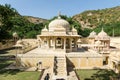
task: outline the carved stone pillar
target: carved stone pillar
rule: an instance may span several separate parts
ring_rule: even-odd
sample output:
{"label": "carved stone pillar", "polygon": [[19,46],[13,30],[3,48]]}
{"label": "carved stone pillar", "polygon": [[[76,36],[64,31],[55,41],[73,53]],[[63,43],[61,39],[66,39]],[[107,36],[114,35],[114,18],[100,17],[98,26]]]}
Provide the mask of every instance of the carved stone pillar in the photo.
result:
{"label": "carved stone pillar", "polygon": [[48,46],[46,47],[50,48],[50,38],[47,38],[47,44]]}
{"label": "carved stone pillar", "polygon": [[72,39],[70,37],[69,41],[70,39],[70,44],[69,42],[70,47],[70,51],[72,51]]}
{"label": "carved stone pillar", "polygon": [[66,38],[64,38],[64,50],[66,50]]}
{"label": "carved stone pillar", "polygon": [[54,44],[53,49],[56,49],[56,38],[54,36],[53,41],[53,46]]}
{"label": "carved stone pillar", "polygon": [[75,50],[77,50],[77,39],[75,37]]}

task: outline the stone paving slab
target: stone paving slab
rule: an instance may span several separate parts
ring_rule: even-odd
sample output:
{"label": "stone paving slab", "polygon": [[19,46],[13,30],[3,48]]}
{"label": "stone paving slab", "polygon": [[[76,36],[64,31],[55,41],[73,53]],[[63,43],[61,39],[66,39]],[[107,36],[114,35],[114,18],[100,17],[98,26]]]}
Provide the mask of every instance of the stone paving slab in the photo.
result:
{"label": "stone paving slab", "polygon": [[[76,75],[75,70],[74,72],[73,68],[69,68],[68,66],[68,70],[69,74],[67,78],[67,80],[79,80]],[[70,71],[70,72],[69,73],[69,71]]]}

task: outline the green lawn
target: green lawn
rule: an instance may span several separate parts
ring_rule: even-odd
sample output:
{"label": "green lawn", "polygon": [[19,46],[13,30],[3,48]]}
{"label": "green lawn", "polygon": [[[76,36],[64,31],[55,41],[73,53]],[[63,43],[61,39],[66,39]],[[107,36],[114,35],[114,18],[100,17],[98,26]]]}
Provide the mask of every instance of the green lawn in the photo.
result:
{"label": "green lawn", "polygon": [[[15,60],[11,60],[7,59],[7,58],[12,56],[15,55],[15,51],[16,53],[15,49],[10,49],[6,50],[0,50],[0,59],[1,57],[0,62],[0,80],[38,80],[40,76],[41,73],[36,71],[32,72],[21,71],[17,69],[15,70],[5,70],[4,68],[11,64],[11,63],[15,62]],[[6,58],[5,60],[1,59],[3,58]]]}
{"label": "green lawn", "polygon": [[108,70],[100,70],[102,69],[94,70],[90,70],[84,69],[86,70],[81,69],[80,70],[76,70],[78,77],[79,75],[80,80],[110,80],[109,76],[115,77],[118,75],[113,72],[114,71]]}
{"label": "green lawn", "polygon": [[36,72],[25,72],[18,70],[5,70],[4,68],[8,66],[9,65],[15,61],[12,60],[0,60],[0,80],[38,80],[40,75],[40,72],[34,71]]}
{"label": "green lawn", "polygon": [[38,80],[40,75],[40,72],[24,72],[17,70],[4,70],[0,71],[0,80]]}

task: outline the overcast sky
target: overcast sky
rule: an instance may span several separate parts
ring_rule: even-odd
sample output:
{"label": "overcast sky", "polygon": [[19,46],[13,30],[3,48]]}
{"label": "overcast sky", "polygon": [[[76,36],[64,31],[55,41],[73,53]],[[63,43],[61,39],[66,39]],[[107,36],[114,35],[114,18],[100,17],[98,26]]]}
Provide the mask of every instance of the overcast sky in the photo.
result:
{"label": "overcast sky", "polygon": [[117,6],[120,6],[120,0],[0,0],[0,4],[4,5],[4,4],[8,3],[6,4],[11,4],[11,6],[17,10],[21,15],[25,15],[37,17],[48,19],[49,19],[57,15],[60,10],[61,14],[69,16],[73,16],[74,15],[82,12],[86,10],[95,10],[100,9],[109,8]]}

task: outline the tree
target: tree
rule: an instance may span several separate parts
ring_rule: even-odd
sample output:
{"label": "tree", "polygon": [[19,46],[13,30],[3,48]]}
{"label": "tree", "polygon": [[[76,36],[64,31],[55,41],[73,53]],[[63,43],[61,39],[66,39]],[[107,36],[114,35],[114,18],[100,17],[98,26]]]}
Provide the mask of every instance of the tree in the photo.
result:
{"label": "tree", "polygon": [[[1,38],[0,39],[8,38],[12,37],[11,36],[9,33],[13,25],[13,23],[11,21],[12,17],[15,17],[13,16],[18,15],[17,11],[15,10],[13,9],[15,8],[11,8],[11,6],[7,4],[4,5],[6,6],[0,5],[0,24],[1,22],[0,29],[0,34]],[[5,36],[6,36],[6,37],[5,38]]]}

